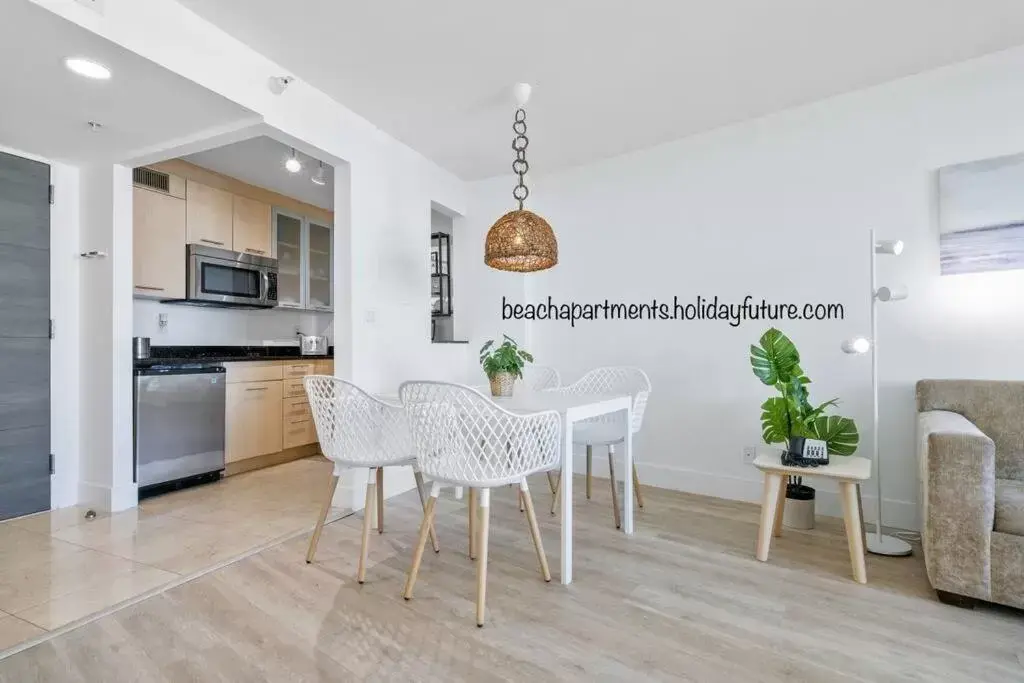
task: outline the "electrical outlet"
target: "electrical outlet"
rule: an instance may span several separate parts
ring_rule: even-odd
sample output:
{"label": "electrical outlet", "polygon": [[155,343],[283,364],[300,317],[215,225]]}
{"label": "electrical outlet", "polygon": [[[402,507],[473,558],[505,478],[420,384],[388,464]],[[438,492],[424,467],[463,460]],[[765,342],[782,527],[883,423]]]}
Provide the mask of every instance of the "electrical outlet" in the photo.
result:
{"label": "electrical outlet", "polygon": [[748,446],[743,448],[742,456],[744,464],[753,464],[753,463],[757,456],[757,451],[756,447]]}

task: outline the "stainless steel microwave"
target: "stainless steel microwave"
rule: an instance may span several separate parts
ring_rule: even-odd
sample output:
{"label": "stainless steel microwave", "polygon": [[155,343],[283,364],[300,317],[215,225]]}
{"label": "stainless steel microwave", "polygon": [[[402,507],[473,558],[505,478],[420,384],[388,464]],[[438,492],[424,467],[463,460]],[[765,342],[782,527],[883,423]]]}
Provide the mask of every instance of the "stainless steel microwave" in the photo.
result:
{"label": "stainless steel microwave", "polygon": [[187,249],[187,272],[186,301],[193,304],[216,306],[236,306],[258,308],[276,307],[278,303],[278,259],[193,244],[188,244]]}

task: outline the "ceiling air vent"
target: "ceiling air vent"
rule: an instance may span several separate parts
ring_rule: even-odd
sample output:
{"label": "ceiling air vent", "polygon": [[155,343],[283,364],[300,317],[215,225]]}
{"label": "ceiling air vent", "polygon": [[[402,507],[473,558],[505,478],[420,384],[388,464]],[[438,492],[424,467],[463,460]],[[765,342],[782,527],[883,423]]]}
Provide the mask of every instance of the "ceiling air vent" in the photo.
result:
{"label": "ceiling air vent", "polygon": [[133,169],[133,180],[134,184],[166,193],[170,193],[170,175],[143,167]]}

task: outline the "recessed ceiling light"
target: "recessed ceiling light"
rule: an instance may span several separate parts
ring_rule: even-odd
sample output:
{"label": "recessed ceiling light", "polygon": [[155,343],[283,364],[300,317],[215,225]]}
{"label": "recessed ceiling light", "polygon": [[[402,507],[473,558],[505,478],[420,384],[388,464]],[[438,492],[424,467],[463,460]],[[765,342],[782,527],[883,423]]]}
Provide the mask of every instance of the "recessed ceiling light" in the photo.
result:
{"label": "recessed ceiling light", "polygon": [[324,166],[322,161],[320,161],[318,171],[313,175],[311,179],[314,184],[321,186],[326,185],[326,179]]}
{"label": "recessed ceiling light", "polygon": [[301,171],[302,165],[297,156],[295,149],[292,148],[290,157],[285,161],[285,169],[292,173],[297,173]]}
{"label": "recessed ceiling light", "polygon": [[66,67],[73,72],[88,78],[100,80],[106,80],[111,78],[111,71],[106,67],[96,62],[82,58],[66,58],[65,63]]}

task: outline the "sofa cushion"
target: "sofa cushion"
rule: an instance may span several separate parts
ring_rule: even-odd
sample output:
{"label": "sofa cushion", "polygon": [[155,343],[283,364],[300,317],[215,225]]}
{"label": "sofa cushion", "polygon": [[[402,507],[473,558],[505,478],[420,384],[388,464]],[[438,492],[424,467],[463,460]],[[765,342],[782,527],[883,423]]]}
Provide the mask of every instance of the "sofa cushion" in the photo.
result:
{"label": "sofa cushion", "polygon": [[1024,481],[997,478],[995,489],[995,509],[994,530],[1003,533],[1024,536]]}

